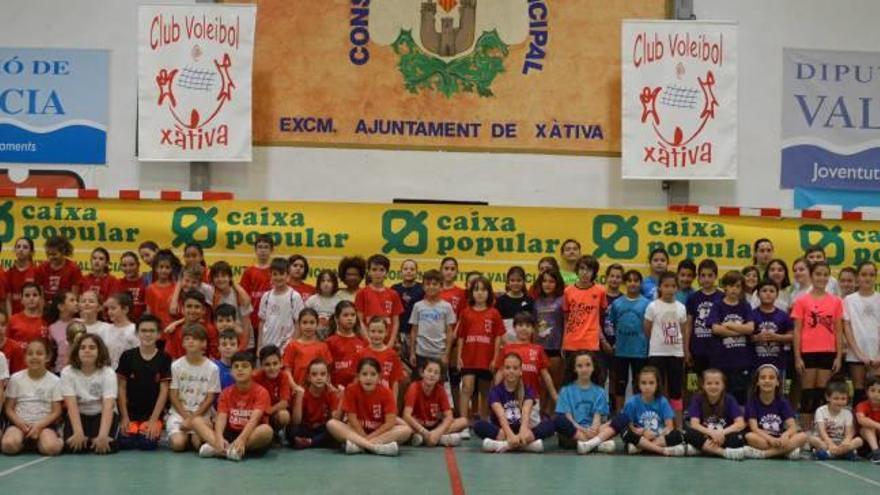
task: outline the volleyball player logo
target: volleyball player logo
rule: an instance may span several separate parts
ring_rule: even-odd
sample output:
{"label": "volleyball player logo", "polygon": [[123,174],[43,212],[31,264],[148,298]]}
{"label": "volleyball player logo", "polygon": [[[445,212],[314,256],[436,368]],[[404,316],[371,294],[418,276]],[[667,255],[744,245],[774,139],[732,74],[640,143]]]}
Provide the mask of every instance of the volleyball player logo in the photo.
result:
{"label": "volleyball player logo", "polygon": [[232,62],[228,52],[216,59],[203,61],[203,51],[196,44],[190,52],[190,62],[183,67],[163,67],[158,70],[155,80],[159,90],[158,105],[167,107],[173,118],[180,127],[191,129],[199,129],[209,124],[221,111],[225,103],[232,100],[235,84],[231,76]]}
{"label": "volleyball player logo", "polygon": [[716,108],[719,104],[714,93],[716,82],[714,74],[711,70],[688,83],[684,76],[683,67],[678,67],[676,73],[678,80],[656,87],[645,86],[639,96],[642,107],[641,120],[642,124],[650,124],[659,140],[666,145],[675,147],[686,146],[699,136],[707,124],[715,118]]}

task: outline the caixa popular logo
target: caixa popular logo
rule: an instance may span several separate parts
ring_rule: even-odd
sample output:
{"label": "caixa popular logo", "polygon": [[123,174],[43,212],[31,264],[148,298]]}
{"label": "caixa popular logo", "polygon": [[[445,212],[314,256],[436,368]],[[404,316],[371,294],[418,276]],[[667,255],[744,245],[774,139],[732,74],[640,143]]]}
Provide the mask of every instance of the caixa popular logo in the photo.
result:
{"label": "caixa popular logo", "polygon": [[13,201],[5,201],[0,207],[0,245],[8,243],[14,239],[15,233],[15,218],[11,212]]}
{"label": "caixa popular logo", "polygon": [[475,93],[483,97],[493,96],[491,86],[499,75],[510,71],[505,66],[511,47],[528,42],[528,47],[521,62],[521,73],[525,75],[543,70],[549,38],[548,24],[549,8],[545,0],[534,0],[518,2],[501,2],[490,0],[351,0],[350,35],[349,61],[360,67],[370,61],[370,41],[391,48],[399,59],[397,65],[407,91],[414,93],[437,91],[449,97],[462,92]]}
{"label": "caixa popular logo", "polygon": [[183,207],[175,209],[172,220],[172,231],[175,236],[171,243],[174,248],[196,242],[204,248],[213,248],[216,244],[218,227],[215,218],[218,212],[216,206],[209,209],[197,207]]}

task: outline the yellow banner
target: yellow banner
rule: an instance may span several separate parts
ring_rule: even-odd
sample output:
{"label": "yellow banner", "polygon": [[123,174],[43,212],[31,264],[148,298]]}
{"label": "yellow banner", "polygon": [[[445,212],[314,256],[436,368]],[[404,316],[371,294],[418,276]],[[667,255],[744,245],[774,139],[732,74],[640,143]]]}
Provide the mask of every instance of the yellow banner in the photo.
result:
{"label": "yellow banner", "polygon": [[253,0],[258,6],[254,70],[254,140],[257,144],[378,147],[590,154],[619,154],[621,109],[620,28],[623,18],[666,18],[669,0]]}
{"label": "yellow banner", "polygon": [[252,240],[260,233],[271,233],[276,241],[276,255],[303,254],[309,259],[312,269],[335,268],[343,255],[387,254],[395,263],[389,279],[396,280],[398,263],[407,258],[417,259],[422,270],[436,267],[445,255],[459,259],[461,271],[480,270],[500,284],[508,267],[519,264],[532,274],[542,256],[558,256],[562,242],[570,237],[581,242],[584,254],[595,253],[604,267],[613,262],[645,269],[649,250],[661,246],[670,252],[673,266],[680,259],[713,257],[723,269],[741,268],[751,263],[753,241],[764,236],[774,241],[777,255],[790,263],[812,244],[824,245],[830,262],[838,268],[867,260],[880,261],[880,222],[863,222],[716,217],[659,211],[367,204],[230,201],[202,202],[41,199],[0,200],[0,240],[5,248],[0,259],[7,268],[13,259],[12,242],[21,235],[32,238],[37,246],[37,259],[44,259],[42,248],[46,238],[61,234],[71,239],[76,250],[75,257],[85,271],[92,248],[103,245],[117,262],[122,251],[136,251],[140,242],[152,240],[181,254],[184,244],[198,241],[205,249],[208,262],[225,259],[240,271],[253,262]]}

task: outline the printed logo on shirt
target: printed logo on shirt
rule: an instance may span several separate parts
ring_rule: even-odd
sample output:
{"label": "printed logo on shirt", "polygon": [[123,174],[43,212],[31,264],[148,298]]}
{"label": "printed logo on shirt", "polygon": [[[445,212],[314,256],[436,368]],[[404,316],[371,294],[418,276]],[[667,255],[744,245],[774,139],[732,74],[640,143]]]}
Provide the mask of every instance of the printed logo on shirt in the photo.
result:
{"label": "printed logo on shirt", "polygon": [[727,423],[726,418],[722,417],[714,416],[714,415],[708,417],[705,421],[707,428],[715,430],[723,430],[728,426]]}
{"label": "printed logo on shirt", "polygon": [[650,410],[645,410],[640,414],[639,418],[639,422],[643,428],[650,430],[655,433],[661,432],[661,424],[660,417],[656,411]]}
{"label": "printed logo on shirt", "polygon": [[711,329],[706,327],[706,320],[710,314],[713,303],[709,301],[705,301],[698,305],[696,313],[697,313],[694,323],[694,334],[699,338],[707,338],[712,336],[712,332]]}
{"label": "printed logo on shirt", "polygon": [[661,321],[661,326],[664,345],[678,345],[682,343],[680,327],[678,321]]}
{"label": "printed logo on shirt", "polygon": [[503,408],[505,412],[505,417],[508,423],[520,423],[522,416],[522,412],[518,403],[515,399],[507,401],[503,404]]}
{"label": "printed logo on shirt", "polygon": [[[775,342],[762,342],[755,344],[755,351],[757,356],[765,358],[768,357],[777,357],[781,350],[781,346]],[[759,323],[758,328],[759,334],[774,334],[778,333],[778,328],[775,322],[769,321]]]}
{"label": "printed logo on shirt", "polygon": [[820,326],[824,327],[825,330],[831,333],[834,333],[832,329],[833,327],[833,316],[824,314],[815,307],[809,311],[809,316],[810,326],[814,328],[818,328]]}
{"label": "printed logo on shirt", "polygon": [[762,430],[763,430],[774,435],[779,435],[782,431],[783,420],[778,414],[772,413],[762,415],[759,421],[759,424]]}

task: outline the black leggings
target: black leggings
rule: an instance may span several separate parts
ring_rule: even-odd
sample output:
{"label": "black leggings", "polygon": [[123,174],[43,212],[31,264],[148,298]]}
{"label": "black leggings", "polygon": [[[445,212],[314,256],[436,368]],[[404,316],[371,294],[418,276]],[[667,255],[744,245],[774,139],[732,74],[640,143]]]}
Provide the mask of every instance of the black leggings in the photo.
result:
{"label": "black leggings", "polygon": [[[706,435],[693,429],[689,426],[685,426],[684,440],[690,445],[696,448],[701,449],[708,439]],[[745,440],[742,432],[733,432],[725,435],[725,441],[722,447],[725,448],[742,448],[745,444]]]}
{"label": "black leggings", "polygon": [[[629,428],[630,420],[625,414],[619,414],[612,419],[611,426],[615,431],[620,434],[623,441],[629,444],[637,445],[642,436],[633,433]],[[665,435],[666,446],[671,447],[683,443],[684,439],[680,431],[674,430]]]}

